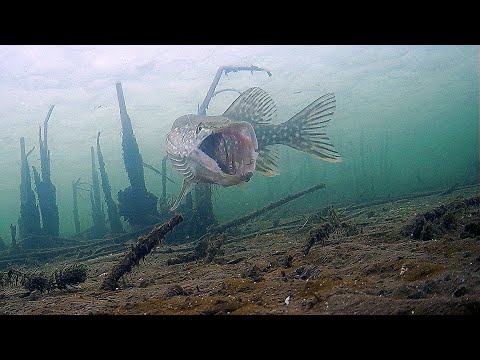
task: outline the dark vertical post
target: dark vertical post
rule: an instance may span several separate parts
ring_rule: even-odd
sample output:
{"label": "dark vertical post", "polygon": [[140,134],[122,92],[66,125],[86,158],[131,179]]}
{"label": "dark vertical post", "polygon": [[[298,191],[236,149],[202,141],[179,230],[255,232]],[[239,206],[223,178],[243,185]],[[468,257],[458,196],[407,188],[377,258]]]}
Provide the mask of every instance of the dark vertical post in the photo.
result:
{"label": "dark vertical post", "polygon": [[50,160],[50,152],[48,148],[48,139],[47,137],[48,121],[55,105],[52,105],[49,110],[46,118],[44,122],[44,137],[42,141],[42,129],[40,125],[39,132],[40,160],[41,162],[41,179],[34,167],[35,182],[40,208],[41,217],[42,219],[43,233],[47,235],[58,236],[59,234],[59,216],[58,207],[56,203],[56,189],[51,181]]}
{"label": "dark vertical post", "polygon": [[94,148],[95,147],[91,146],[91,162],[92,170],[91,168],[92,178],[92,190],[90,194],[91,201],[92,207],[92,217],[94,225],[93,232],[93,236],[96,238],[102,238],[105,234],[105,217],[101,200],[100,196],[100,192],[99,181],[97,172],[95,164],[95,155]]}
{"label": "dark vertical post", "polygon": [[16,240],[16,225],[12,224],[10,224],[11,236],[11,247],[15,249],[17,247]]}
{"label": "dark vertical post", "polygon": [[27,156],[25,149],[25,140],[22,136],[20,139],[21,157],[21,171],[20,194],[20,206],[19,229],[20,238],[25,238],[32,235],[40,235],[41,233],[40,213],[36,201],[36,197],[32,188],[30,171]]}
{"label": "dark vertical post", "polygon": [[124,232],[123,226],[118,211],[117,205],[113,199],[111,192],[108,175],[106,171],[104,159],[102,154],[99,140],[100,136],[100,131],[97,136],[97,155],[98,159],[101,178],[103,192],[107,206],[107,210],[111,231],[113,233],[120,233]]}
{"label": "dark vertical post", "polygon": [[133,130],[131,120],[127,112],[121,83],[117,83],[116,87],[119,106],[122,129],[122,141],[123,157],[126,171],[131,185],[125,189],[118,192],[118,198],[119,204],[118,208],[119,214],[134,227],[156,224],[161,219],[157,209],[158,198],[153,194],[147,191],[144,177],[143,162]]}
{"label": "dark vertical post", "polygon": [[80,180],[80,177],[77,181],[72,181],[73,201],[73,214],[75,229],[76,234],[79,234],[81,230],[80,225],[78,207],[78,188]]}

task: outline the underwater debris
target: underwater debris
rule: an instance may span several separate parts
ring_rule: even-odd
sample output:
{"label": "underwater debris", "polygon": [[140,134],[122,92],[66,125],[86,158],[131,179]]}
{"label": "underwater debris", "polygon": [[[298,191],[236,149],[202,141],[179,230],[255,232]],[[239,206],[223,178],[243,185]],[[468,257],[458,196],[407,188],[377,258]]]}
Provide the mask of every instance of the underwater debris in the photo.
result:
{"label": "underwater debris", "polygon": [[132,249],[113,267],[102,283],[101,288],[107,290],[115,290],[118,281],[125,273],[130,272],[132,268],[136,265],[162,240],[168,232],[172,230],[178,224],[183,221],[183,217],[180,215],[176,215],[162,225],[153,229],[152,231],[145,236],[139,238],[135,245],[132,245]]}
{"label": "underwater debris", "polygon": [[90,193],[90,197],[92,209],[92,221],[93,219],[92,237],[96,239],[102,238],[106,234],[105,223],[105,215],[103,209],[103,204],[100,197],[100,187],[98,175],[95,164],[95,153],[94,148],[95,147],[91,146],[91,166],[92,184]]}
{"label": "underwater debris", "polygon": [[174,258],[167,259],[167,265],[172,265],[200,260],[204,258],[204,261],[208,263],[213,261],[216,256],[220,255],[224,255],[224,250],[220,248],[225,242],[227,236],[223,235],[219,237],[207,238],[198,242],[192,251],[185,254],[181,254]]}
{"label": "underwater debris", "polygon": [[59,236],[59,214],[58,207],[56,203],[56,189],[51,180],[50,155],[50,151],[48,148],[48,136],[47,138],[48,121],[55,105],[52,105],[49,110],[44,122],[43,137],[42,141],[42,129],[40,125],[39,130],[39,137],[41,169],[41,177],[34,166],[32,167],[41,216],[42,222],[42,232],[44,235]]}
{"label": "underwater debris", "polygon": [[87,269],[85,265],[81,264],[74,264],[57,269],[53,273],[48,274],[43,271],[36,270],[32,271],[23,271],[15,269],[10,269],[5,273],[0,273],[0,287],[12,286],[16,286],[20,285],[30,292],[37,291],[41,293],[46,291],[49,292],[57,288],[61,290],[65,289],[69,286],[74,286],[84,282],[87,277]]}
{"label": "underwater debris", "polygon": [[75,231],[77,235],[80,234],[81,228],[80,229],[80,224],[78,206],[78,191],[80,188],[80,182],[81,178],[79,178],[75,181],[72,181],[72,186],[73,206],[73,215],[74,221]]}
{"label": "underwater debris", "polygon": [[480,236],[480,225],[477,223],[472,223],[474,222],[465,224],[463,232],[460,234],[460,238],[474,238],[478,236]]}
{"label": "underwater debris", "polygon": [[319,226],[313,227],[309,232],[308,238],[306,243],[304,247],[303,254],[307,256],[311,248],[314,244],[318,242],[322,242],[322,247],[325,243],[325,240],[331,236],[339,232],[349,236],[357,234],[358,230],[356,226],[352,224],[347,221],[343,221],[333,207],[329,207],[328,210],[328,214],[327,219],[323,219],[327,222]]}
{"label": "underwater debris", "polygon": [[457,182],[455,183],[449,188],[440,194],[443,195],[447,195],[453,192],[458,188],[460,184]]}
{"label": "underwater debris", "polygon": [[253,281],[255,282],[259,282],[264,280],[263,276],[261,275],[261,271],[257,265],[253,265],[253,266],[249,268],[242,272],[241,277],[244,278],[248,278]]}
{"label": "underwater debris", "polygon": [[11,238],[11,248],[12,250],[16,250],[17,249],[16,234],[16,225],[12,224],[10,224]]}
{"label": "underwater debris", "polygon": [[480,204],[480,196],[476,196],[461,200],[455,200],[432,209],[416,217],[411,223],[406,225],[402,230],[402,234],[416,240],[430,240],[437,236],[443,235],[447,232],[456,228],[458,221],[456,216],[458,212],[465,211],[469,207],[478,207]]}
{"label": "underwater debris", "polygon": [[22,136],[20,139],[21,157],[21,171],[20,194],[20,214],[18,222],[20,239],[22,239],[28,236],[41,234],[40,213],[37,205],[35,193],[32,188],[30,170],[28,162],[28,155],[25,150],[25,140]]}
{"label": "underwater debris", "polygon": [[157,208],[158,198],[153,194],[147,191],[145,183],[144,174],[143,162],[133,130],[131,120],[127,112],[121,83],[119,81],[116,86],[122,129],[122,140],[123,158],[130,185],[126,189],[118,191],[118,210],[120,215],[134,227],[148,225],[152,225],[158,222],[160,218]]}
{"label": "underwater debris", "polygon": [[308,254],[312,246],[316,243],[321,241],[323,246],[325,242],[325,239],[328,239],[329,235],[334,231],[335,227],[331,224],[328,222],[318,227],[316,227],[310,230],[307,242],[304,247],[303,254],[306,255]]}
{"label": "underwater debris", "polygon": [[282,268],[287,269],[292,267],[293,265],[293,256],[290,254],[285,254],[284,256],[277,260],[278,263]]}
{"label": "underwater debris", "polygon": [[0,251],[3,251],[7,249],[7,246],[4,241],[2,237],[0,237]]}
{"label": "underwater debris", "polygon": [[327,187],[322,183],[304,190],[287,196],[264,207],[246,215],[215,227],[209,229],[209,233],[213,234],[216,233],[222,233],[232,228],[242,225],[246,222],[267,212],[275,208],[285,204],[302,196],[315,191]]}
{"label": "underwater debris", "polygon": [[113,199],[110,185],[108,175],[105,168],[105,164],[99,141],[100,137],[100,132],[98,132],[97,137],[97,154],[101,179],[101,183],[105,199],[107,206],[107,212],[110,225],[111,232],[112,234],[123,233],[124,231],[118,211],[117,205]]}
{"label": "underwater debris", "polygon": [[165,299],[167,299],[178,296],[182,296],[189,295],[189,293],[183,289],[180,285],[176,284],[172,286],[171,286],[164,292],[163,297]]}

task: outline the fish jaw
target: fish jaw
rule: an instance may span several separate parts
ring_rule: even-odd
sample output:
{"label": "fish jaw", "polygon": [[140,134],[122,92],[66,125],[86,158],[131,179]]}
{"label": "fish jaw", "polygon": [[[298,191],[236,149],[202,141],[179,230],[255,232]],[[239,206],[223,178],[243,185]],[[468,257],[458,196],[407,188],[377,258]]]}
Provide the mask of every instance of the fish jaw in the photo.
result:
{"label": "fish jaw", "polygon": [[246,122],[235,122],[223,126],[215,130],[201,142],[199,146],[190,153],[188,157],[188,161],[195,170],[195,181],[218,184],[225,187],[235,185],[249,180],[254,172],[258,155],[258,144],[254,129],[250,123]]}

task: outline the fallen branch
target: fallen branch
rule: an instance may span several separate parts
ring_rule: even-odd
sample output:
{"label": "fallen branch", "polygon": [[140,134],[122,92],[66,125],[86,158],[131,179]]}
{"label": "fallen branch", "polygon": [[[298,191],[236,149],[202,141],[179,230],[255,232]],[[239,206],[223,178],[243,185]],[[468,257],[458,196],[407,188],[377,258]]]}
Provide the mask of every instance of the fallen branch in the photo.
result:
{"label": "fallen branch", "polygon": [[456,190],[459,186],[459,183],[457,182],[455,183],[449,188],[440,194],[443,195],[447,195],[451,193]]}
{"label": "fallen branch", "polygon": [[54,270],[51,274],[47,274],[42,271],[30,271],[26,272],[14,269],[10,269],[7,273],[0,273],[0,287],[21,285],[30,292],[37,290],[41,293],[45,291],[50,292],[56,288],[61,289],[65,289],[69,286],[77,285],[84,282],[87,277],[87,269],[84,265],[74,264],[58,269]]}
{"label": "fallen branch", "polygon": [[132,245],[131,251],[126,254],[123,259],[121,259],[119,263],[114,266],[110,272],[105,278],[100,288],[108,290],[116,290],[118,280],[126,273],[130,272],[133,267],[138,264],[140,260],[144,258],[165,236],[170,231],[178,224],[183,221],[183,217],[180,215],[176,215],[159,227],[157,227],[144,237],[139,238],[135,245]]}
{"label": "fallen branch", "polygon": [[287,196],[258,210],[244,216],[231,221],[221,225],[209,229],[209,234],[221,233],[228,229],[236,227],[243,224],[248,221],[265,213],[273,209],[285,204],[302,196],[320,189],[325,188],[325,184],[320,184],[310,188]]}
{"label": "fallen branch", "polygon": [[202,259],[206,262],[212,262],[216,255],[224,255],[224,251],[221,248],[225,241],[226,236],[222,236],[214,239],[199,241],[192,251],[178,256],[174,258],[169,258],[167,261],[167,265],[172,265],[200,260]]}
{"label": "fallen branch", "polygon": [[148,164],[144,162],[142,162],[143,166],[151,170],[158,175],[163,177],[163,176],[172,183],[175,184],[175,181],[171,179],[162,172],[151,165]]}

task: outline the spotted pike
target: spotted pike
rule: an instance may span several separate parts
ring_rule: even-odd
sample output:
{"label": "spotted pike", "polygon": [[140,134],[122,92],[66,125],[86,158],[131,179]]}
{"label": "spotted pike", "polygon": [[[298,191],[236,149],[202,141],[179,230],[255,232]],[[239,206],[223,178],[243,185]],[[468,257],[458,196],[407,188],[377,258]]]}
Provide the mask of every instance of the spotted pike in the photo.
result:
{"label": "spotted pike", "polygon": [[255,87],[244,91],[221,116],[204,116],[189,114],[177,118],[166,138],[166,151],[173,165],[184,177],[181,191],[171,210],[176,209],[183,198],[195,183],[207,183],[218,184],[226,187],[248,181],[255,171],[267,176],[278,175],[276,161],[279,159],[274,145],[283,144],[310,154],[322,160],[330,162],[339,162],[343,160],[333,146],[324,129],[334,113],[336,100],[334,94],[326,94],[319,98],[288,120],[278,125],[272,123],[277,115],[274,100],[262,89]]}

